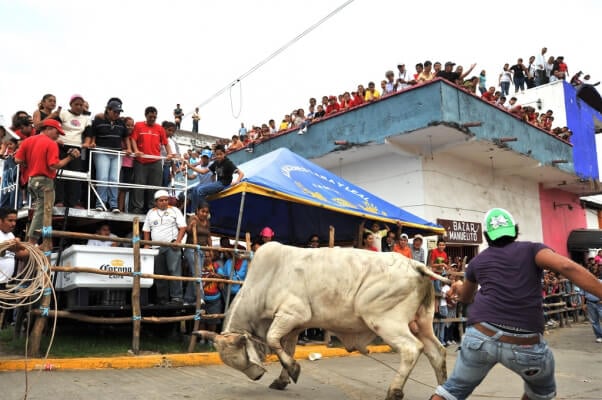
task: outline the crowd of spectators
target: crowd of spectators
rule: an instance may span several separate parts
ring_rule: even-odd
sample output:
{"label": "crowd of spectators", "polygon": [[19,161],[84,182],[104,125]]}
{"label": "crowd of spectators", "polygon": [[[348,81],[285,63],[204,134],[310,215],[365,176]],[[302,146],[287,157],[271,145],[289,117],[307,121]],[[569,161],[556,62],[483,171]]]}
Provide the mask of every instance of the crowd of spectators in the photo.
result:
{"label": "crowd of spectators", "polygon": [[[310,98],[307,111],[303,108],[296,108],[284,116],[279,124],[273,118],[266,123],[253,125],[248,129],[242,124],[237,134],[233,135],[231,139],[224,141],[230,152],[245,148],[247,152],[253,152],[254,144],[280,133],[295,131],[301,135],[306,133],[311,124],[325,117],[357,107],[438,78],[447,80],[460,88],[510,112],[519,118],[551,133],[567,141],[572,134],[568,127],[555,127],[550,112],[540,113],[534,107],[517,105],[515,96],[509,99],[512,84],[516,95],[520,92],[555,81],[567,79],[569,71],[563,56],[547,56],[547,48],[543,48],[536,56],[530,56],[526,65],[520,57],[514,65],[504,64],[497,80],[497,85],[487,85],[487,72],[483,69],[478,74],[471,74],[477,64],[471,64],[465,71],[462,65],[449,61],[444,64],[428,60],[415,65],[415,72],[410,72],[404,63],[398,64],[396,70],[387,70],[378,86],[373,80],[366,85],[359,83],[355,89],[335,95],[325,95],[320,97],[320,104],[315,97]],[[580,80],[581,72],[571,79],[575,86],[589,80],[589,74]]]}

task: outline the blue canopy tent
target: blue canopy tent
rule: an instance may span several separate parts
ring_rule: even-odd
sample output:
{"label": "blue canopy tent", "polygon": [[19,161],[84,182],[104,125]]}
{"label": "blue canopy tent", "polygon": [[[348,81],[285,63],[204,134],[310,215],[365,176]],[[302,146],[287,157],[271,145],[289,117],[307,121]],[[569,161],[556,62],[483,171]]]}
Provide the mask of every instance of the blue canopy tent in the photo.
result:
{"label": "blue canopy tent", "polygon": [[255,237],[264,226],[270,226],[275,232],[274,240],[295,245],[305,245],[311,234],[318,234],[322,241],[326,241],[330,225],[335,228],[336,241],[351,243],[356,239],[359,225],[363,220],[376,221],[390,225],[393,230],[395,224],[400,223],[404,232],[410,235],[417,233],[427,235],[444,234],[443,228],[427,221],[377,197],[285,148],[281,148],[238,166],[245,173],[242,182],[210,197],[212,231],[230,236],[238,236],[237,227],[244,232],[249,232]]}

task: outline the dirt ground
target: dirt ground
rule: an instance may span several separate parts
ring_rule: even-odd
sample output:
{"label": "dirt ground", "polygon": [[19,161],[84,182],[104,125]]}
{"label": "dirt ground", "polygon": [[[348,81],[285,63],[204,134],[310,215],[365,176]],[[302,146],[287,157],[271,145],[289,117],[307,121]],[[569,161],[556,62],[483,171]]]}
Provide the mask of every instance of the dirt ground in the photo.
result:
{"label": "dirt ground", "polygon": [[[357,355],[313,361],[300,360],[302,371],[298,384],[292,384],[284,391],[273,391],[267,387],[280,371],[279,363],[268,364],[268,373],[260,381],[252,382],[239,372],[222,365],[177,368],[121,369],[29,372],[28,377],[27,399],[85,399],[89,400],[124,399],[231,399],[305,399],[309,400],[332,399],[347,399],[362,400],[383,399],[394,372],[387,366],[397,369],[399,356],[395,354],[375,354],[373,359]],[[554,351],[556,362],[556,373],[559,390],[558,399],[592,400],[602,398],[602,344],[595,343],[591,327],[586,323],[579,323],[570,328],[557,329],[545,336]],[[493,370],[471,398],[503,399],[519,399],[522,392],[522,383],[518,377],[498,365]],[[428,399],[435,384],[434,375],[425,357],[421,357],[405,388],[406,399]],[[26,389],[24,372],[0,372],[1,399],[6,400],[23,399]],[[456,357],[455,346],[450,346],[448,352],[448,371],[452,370]]]}

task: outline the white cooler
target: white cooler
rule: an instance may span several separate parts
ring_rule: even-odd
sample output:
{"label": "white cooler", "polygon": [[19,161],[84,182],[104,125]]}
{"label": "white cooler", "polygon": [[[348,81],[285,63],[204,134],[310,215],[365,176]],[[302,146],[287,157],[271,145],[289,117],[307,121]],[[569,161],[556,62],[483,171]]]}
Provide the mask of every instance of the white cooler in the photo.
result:
{"label": "white cooler", "polygon": [[[109,247],[79,245],[72,245],[63,251],[60,266],[66,266],[94,268],[106,271],[133,272],[134,259],[132,248]],[[55,289],[65,291],[80,288],[132,288],[133,277],[117,275],[105,275],[76,272],[58,272],[56,281]],[[158,254],[158,250],[148,249],[140,249],[141,272],[149,274],[154,273],[154,256]],[[140,288],[148,288],[152,286],[154,279],[146,278],[140,278]]]}

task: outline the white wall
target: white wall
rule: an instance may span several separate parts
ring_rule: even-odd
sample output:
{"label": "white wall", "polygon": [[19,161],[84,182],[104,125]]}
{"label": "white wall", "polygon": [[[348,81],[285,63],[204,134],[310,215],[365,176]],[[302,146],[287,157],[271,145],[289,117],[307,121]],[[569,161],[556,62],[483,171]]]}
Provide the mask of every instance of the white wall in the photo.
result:
{"label": "white wall", "polygon": [[586,219],[586,228],[589,229],[600,229],[599,222],[598,224],[597,210],[596,210],[588,208],[585,209]]}
{"label": "white wall", "polygon": [[[506,97],[508,102],[512,96],[517,97],[517,104],[524,106],[531,106],[535,108],[537,112],[545,112],[549,109],[553,111],[553,115],[554,119],[552,127],[562,127],[567,125],[564,91],[563,85],[561,81],[557,81],[551,83],[533,88],[525,91],[524,94],[518,93],[514,93],[514,86],[511,85],[509,96]],[[538,109],[537,99],[541,99],[541,109]]]}
{"label": "white wall", "polygon": [[429,159],[424,160],[393,154],[372,160],[343,165],[331,170],[345,179],[406,210],[435,223],[437,218],[478,222],[482,222],[485,212],[492,207],[502,207],[508,209],[519,223],[522,240],[543,241],[538,184],[532,181],[509,176],[495,176],[491,168],[477,166],[451,156],[436,154],[433,160]]}

